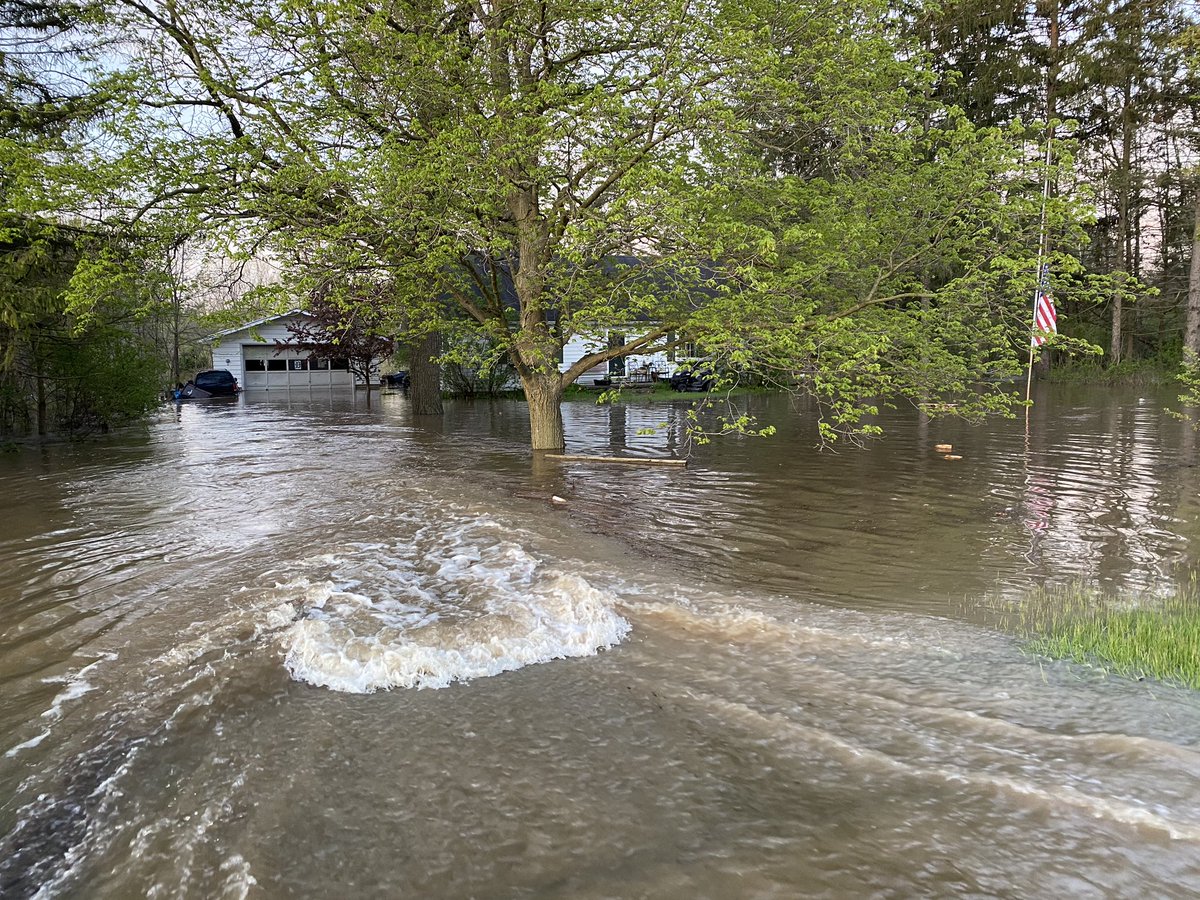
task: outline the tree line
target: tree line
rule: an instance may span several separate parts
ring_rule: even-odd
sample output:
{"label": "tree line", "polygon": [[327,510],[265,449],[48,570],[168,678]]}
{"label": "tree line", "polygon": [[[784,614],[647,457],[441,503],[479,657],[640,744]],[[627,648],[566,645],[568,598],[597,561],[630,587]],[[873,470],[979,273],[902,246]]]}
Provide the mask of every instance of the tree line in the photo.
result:
{"label": "tree line", "polygon": [[1065,302],[1071,333],[1102,348],[1106,366],[1149,360],[1170,366],[1179,362],[1184,347],[1200,353],[1200,289],[1190,273],[1197,239],[1198,188],[1197,71],[1197,10],[1194,4],[1169,0],[1047,0],[1036,3],[985,3],[966,0],[912,15],[913,29],[937,61],[939,97],[962,107],[976,124],[999,124],[1017,118],[1055,122],[1055,135],[1074,162],[1072,176],[1055,182],[1055,190],[1083,193],[1094,209],[1085,226],[1088,242],[1076,253],[1085,272],[1112,275],[1110,295],[1088,304]]}
{"label": "tree line", "polygon": [[[722,366],[817,398],[824,437],[868,433],[879,402],[908,402],[929,413],[974,417],[1009,409],[1018,399],[1003,379],[1022,370],[1028,352],[1037,257],[1046,255],[1063,318],[1054,353],[1090,349],[1111,365],[1149,357],[1170,365],[1182,360],[1196,217],[1196,24],[1192,8],[1176,2],[1033,3],[721,0],[289,0],[4,0],[0,181],[6,207],[6,259],[30,258],[31,229],[52,238],[41,263],[57,275],[35,291],[77,337],[101,320],[131,336],[172,318],[170,249],[197,238],[233,257],[269,257],[282,274],[277,294],[337,301],[349,319],[365,303],[386,334],[510,364],[524,387],[534,450],[563,447],[560,405],[566,386],[588,368],[619,356],[692,346]],[[30,291],[5,291],[3,385],[24,381],[37,347]],[[562,347],[572,336],[626,334],[559,372]],[[760,426],[735,414],[722,427],[752,431]],[[138,292],[162,284],[153,303]]]}

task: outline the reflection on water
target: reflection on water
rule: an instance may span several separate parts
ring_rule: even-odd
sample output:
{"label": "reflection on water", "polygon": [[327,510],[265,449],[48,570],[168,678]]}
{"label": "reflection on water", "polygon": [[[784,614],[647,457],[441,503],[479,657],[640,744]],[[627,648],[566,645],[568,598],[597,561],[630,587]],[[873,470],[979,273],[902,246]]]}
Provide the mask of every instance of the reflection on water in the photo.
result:
{"label": "reflection on water", "polygon": [[[553,489],[580,501],[571,511],[590,527],[650,545],[707,577],[731,576],[767,589],[841,605],[945,613],[949,604],[997,591],[1018,592],[1047,581],[1085,580],[1112,591],[1160,591],[1194,561],[1196,470],[1187,427],[1164,415],[1160,403],[1133,395],[1114,398],[1111,392],[1061,388],[1035,407],[1027,431],[1024,417],[974,427],[955,422],[919,422],[916,416],[894,411],[880,419],[888,437],[863,449],[845,448],[816,452],[817,435],[810,410],[791,413],[780,398],[752,398],[751,409],[781,427],[772,439],[730,439],[694,449],[688,473],[610,471],[584,465],[570,466]],[[568,406],[569,429],[581,451],[657,455],[673,451],[670,438],[637,435],[637,430],[666,419],[677,432],[684,423],[648,405],[603,416],[587,408]],[[933,447],[949,442],[962,460],[948,460]],[[614,418],[622,424],[616,436],[610,424]]]}
{"label": "reflection on water", "polygon": [[[571,452],[690,457],[687,470],[531,462],[521,403],[451,404],[444,420],[413,421],[400,394],[370,409],[347,393],[288,394],[170,410],[145,433],[0,458],[0,875],[0,896],[399,896],[702,897],[827,895],[1190,896],[1200,891],[1199,702],[1187,692],[1030,658],[991,624],[991,608],[1041,583],[1080,580],[1129,593],[1164,591],[1194,566],[1199,516],[1193,436],[1152,398],[1064,387],[1043,393],[1030,418],[971,427],[887,412],[886,439],[864,448],[818,453],[811,411],[768,396],[742,401],[781,427],[777,437],[688,445],[684,403],[567,404]],[[951,442],[957,461],[933,449]]]}

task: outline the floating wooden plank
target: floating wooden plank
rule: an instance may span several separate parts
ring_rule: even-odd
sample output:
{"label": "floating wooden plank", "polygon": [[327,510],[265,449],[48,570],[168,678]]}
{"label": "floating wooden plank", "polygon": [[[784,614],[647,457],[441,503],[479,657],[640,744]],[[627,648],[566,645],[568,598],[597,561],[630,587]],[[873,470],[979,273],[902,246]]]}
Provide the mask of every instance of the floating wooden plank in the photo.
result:
{"label": "floating wooden plank", "polygon": [[568,462],[586,462],[620,464],[669,466],[684,467],[688,464],[684,459],[595,456],[547,453],[544,458]]}

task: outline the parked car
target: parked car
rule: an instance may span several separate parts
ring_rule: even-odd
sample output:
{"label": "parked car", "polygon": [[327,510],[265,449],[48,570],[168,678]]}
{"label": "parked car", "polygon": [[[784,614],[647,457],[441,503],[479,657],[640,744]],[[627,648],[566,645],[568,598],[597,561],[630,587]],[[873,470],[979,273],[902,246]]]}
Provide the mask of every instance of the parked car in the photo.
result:
{"label": "parked car", "polygon": [[205,399],[215,397],[235,397],[242,390],[236,378],[227,370],[221,370],[210,370],[198,373],[194,379],[175,391],[175,400]]}
{"label": "parked car", "polygon": [[706,392],[712,389],[716,382],[717,377],[711,362],[707,360],[699,360],[681,365],[670,378],[671,389],[682,392]]}
{"label": "parked car", "polygon": [[382,382],[390,387],[406,389],[410,386],[410,377],[407,371],[399,371],[382,376]]}

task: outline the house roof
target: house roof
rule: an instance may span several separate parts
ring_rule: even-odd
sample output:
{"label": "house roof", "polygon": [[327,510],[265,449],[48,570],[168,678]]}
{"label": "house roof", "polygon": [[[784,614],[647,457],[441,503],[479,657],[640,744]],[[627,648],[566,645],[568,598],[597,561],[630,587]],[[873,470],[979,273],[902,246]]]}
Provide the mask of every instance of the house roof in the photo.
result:
{"label": "house roof", "polygon": [[238,326],[213,333],[209,338],[212,339],[220,338],[282,319],[294,316],[302,316],[312,318],[311,314],[301,309],[294,309],[287,312],[269,316],[245,323]]}

